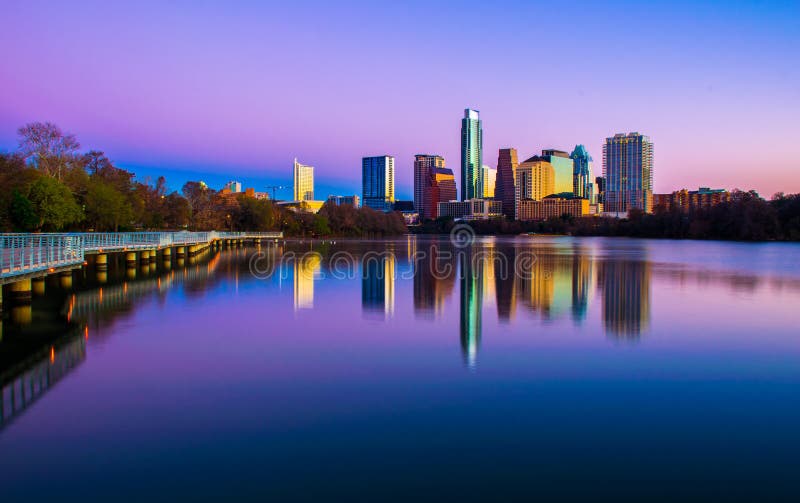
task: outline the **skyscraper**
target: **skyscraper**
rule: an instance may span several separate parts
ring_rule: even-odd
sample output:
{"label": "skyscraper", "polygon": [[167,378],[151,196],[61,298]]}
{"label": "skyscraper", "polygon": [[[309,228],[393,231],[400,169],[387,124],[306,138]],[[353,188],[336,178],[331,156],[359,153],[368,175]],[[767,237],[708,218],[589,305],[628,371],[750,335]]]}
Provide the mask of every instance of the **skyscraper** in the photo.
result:
{"label": "skyscraper", "polygon": [[505,148],[499,150],[497,168],[497,175],[495,193],[495,199],[501,201],[504,215],[508,218],[515,218],[515,194],[516,172],[518,165],[518,158],[516,148]]}
{"label": "skyscraper", "polygon": [[577,145],[570,156],[573,162],[573,192],[575,197],[579,198],[588,199],[592,202],[593,198],[592,168],[593,160],[586,149],[583,145]]}
{"label": "skyscraper", "polygon": [[626,134],[620,133],[606,139],[603,149],[603,173],[605,181],[604,208],[606,212],[621,213],[627,212],[632,209],[638,209],[650,213],[652,209],[653,144],[649,138],[636,132]]}
{"label": "skyscraper", "polygon": [[533,156],[518,166],[516,172],[515,195],[515,218],[518,218],[519,208],[519,201],[527,199],[532,200],[540,200],[549,195],[553,194],[555,175],[553,166],[547,161],[538,156]]}
{"label": "skyscraper", "polygon": [[574,168],[573,161],[568,153],[563,151],[552,149],[546,149],[542,151],[541,158],[551,164],[554,170],[554,194],[572,194],[573,190],[573,178]]}
{"label": "skyscraper", "polygon": [[394,179],[394,157],[386,155],[380,156],[366,157],[362,158],[362,205],[374,209],[382,211],[391,211],[393,203],[395,202]]}
{"label": "skyscraper", "polygon": [[309,201],[314,200],[314,166],[304,165],[298,162],[295,157],[294,162],[293,176],[294,180],[294,201]]}
{"label": "skyscraper", "polygon": [[445,168],[445,161],[443,157],[436,155],[416,154],[414,164],[414,209],[422,216],[426,214],[426,210],[424,201],[425,197],[425,190],[429,183],[431,170],[438,168]]}
{"label": "skyscraper", "polygon": [[425,212],[419,215],[425,219],[435,219],[439,217],[438,203],[456,200],[457,196],[457,192],[454,175],[449,168],[440,167],[430,169],[426,185],[424,191],[423,204]]}
{"label": "skyscraper", "polygon": [[492,168],[487,165],[482,165],[482,198],[487,199],[491,199],[495,197],[496,185],[497,169]]}
{"label": "skyscraper", "polygon": [[482,172],[482,123],[479,117],[479,112],[471,109],[465,109],[461,127],[461,165],[462,193],[461,200],[466,200],[483,197],[482,185],[483,181]]}

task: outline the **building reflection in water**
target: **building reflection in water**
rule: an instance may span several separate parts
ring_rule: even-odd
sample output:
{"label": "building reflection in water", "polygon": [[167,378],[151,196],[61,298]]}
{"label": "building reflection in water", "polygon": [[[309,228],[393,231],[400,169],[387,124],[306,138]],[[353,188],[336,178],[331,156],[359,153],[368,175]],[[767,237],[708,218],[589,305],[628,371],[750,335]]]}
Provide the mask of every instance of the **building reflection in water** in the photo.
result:
{"label": "building reflection in water", "polygon": [[380,314],[385,318],[390,318],[394,315],[396,267],[396,261],[395,254],[391,252],[383,252],[381,253],[365,253],[361,260],[362,284],[362,309],[365,314],[370,315]]}
{"label": "building reflection in water", "polygon": [[573,247],[571,281],[572,279],[572,293],[571,312],[573,321],[579,324],[583,322],[586,318],[591,294],[593,268],[591,259],[587,250],[582,250],[579,246]]}
{"label": "building reflection in water", "polygon": [[471,246],[457,251],[460,279],[460,338],[462,351],[465,361],[470,368],[474,368],[480,344],[482,327],[483,273],[483,260],[477,259]]}
{"label": "building reflection in water", "polygon": [[423,318],[437,318],[443,314],[445,301],[452,295],[456,278],[456,271],[453,265],[453,256],[450,250],[442,250],[441,245],[428,243],[427,246],[417,247],[418,252],[415,263],[413,281],[414,311],[416,316]]}
{"label": "building reflection in water", "polygon": [[603,303],[602,312],[604,326],[609,336],[618,339],[638,339],[641,333],[647,329],[649,322],[650,300],[650,264],[643,258],[639,260],[608,260],[601,262],[599,270],[599,282],[601,286]]}
{"label": "building reflection in water", "polygon": [[294,310],[314,308],[314,280],[319,274],[321,266],[321,256],[316,253],[309,253],[296,257],[293,263],[294,295]]}

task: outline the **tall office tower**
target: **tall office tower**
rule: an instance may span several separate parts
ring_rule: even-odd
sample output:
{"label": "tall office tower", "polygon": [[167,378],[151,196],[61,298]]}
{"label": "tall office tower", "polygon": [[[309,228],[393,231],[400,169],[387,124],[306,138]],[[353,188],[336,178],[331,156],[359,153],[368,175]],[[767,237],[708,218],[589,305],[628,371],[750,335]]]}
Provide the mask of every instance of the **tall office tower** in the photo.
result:
{"label": "tall office tower", "polygon": [[632,209],[638,209],[648,213],[652,211],[653,144],[649,137],[642,135],[637,132],[626,134],[616,134],[612,137],[607,138],[603,148],[603,175],[605,179],[604,210],[608,212],[619,213],[627,212]]}
{"label": "tall office tower", "polygon": [[492,199],[495,197],[496,189],[496,185],[497,169],[492,168],[487,165],[483,165],[482,170],[482,189],[483,191],[482,198],[487,199]]}
{"label": "tall office tower", "polygon": [[414,208],[421,216],[426,214],[426,209],[424,205],[425,190],[429,182],[430,174],[433,169],[440,168],[445,168],[445,161],[443,157],[437,155],[417,154],[414,161]]}
{"label": "tall office tower", "polygon": [[604,204],[605,184],[605,178],[601,176],[595,178],[595,192],[597,197],[597,203]]}
{"label": "tall office tower", "polygon": [[482,150],[483,146],[482,137],[482,123],[479,117],[479,112],[471,109],[465,109],[462,121],[461,132],[461,200],[468,200],[482,197]]}
{"label": "tall office tower", "polygon": [[573,162],[573,195],[578,198],[588,199],[593,203],[593,189],[592,174],[593,160],[586,149],[583,145],[577,145],[570,156]]}
{"label": "tall office tower", "polygon": [[497,175],[495,193],[495,199],[501,201],[504,215],[508,218],[515,218],[515,194],[516,172],[518,165],[518,158],[516,148],[505,148],[499,150],[497,169]]}
{"label": "tall office tower", "polygon": [[294,168],[293,172],[294,178],[294,201],[309,201],[314,200],[314,167],[299,163],[295,157],[294,162]]}
{"label": "tall office tower", "polygon": [[554,194],[573,194],[573,182],[574,164],[568,153],[563,151],[552,149],[546,149],[542,151],[541,158],[549,163],[553,166],[555,179],[554,180]]}
{"label": "tall office tower", "polygon": [[380,156],[366,157],[362,158],[362,206],[369,207],[376,210],[390,212],[395,201],[394,180],[394,157],[386,155]]}
{"label": "tall office tower", "polygon": [[554,193],[555,175],[553,165],[538,156],[534,156],[520,164],[516,171],[515,196],[515,218],[519,218],[519,201],[527,199],[532,200],[541,200],[545,197]]}
{"label": "tall office tower", "polygon": [[438,202],[447,202],[456,200],[457,196],[457,192],[455,180],[452,170],[442,167],[438,168],[432,168],[429,172],[427,183],[424,189],[423,199],[424,213],[419,215],[425,219],[435,219],[439,217],[438,206]]}

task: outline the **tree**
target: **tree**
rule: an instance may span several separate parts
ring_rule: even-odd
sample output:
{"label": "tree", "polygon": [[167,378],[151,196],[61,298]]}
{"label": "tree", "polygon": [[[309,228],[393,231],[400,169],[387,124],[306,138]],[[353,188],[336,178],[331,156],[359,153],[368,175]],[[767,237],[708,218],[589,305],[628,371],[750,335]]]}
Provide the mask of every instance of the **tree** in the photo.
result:
{"label": "tree", "polygon": [[24,159],[31,163],[38,169],[47,175],[60,180],[70,164],[75,161],[77,151],[80,146],[74,135],[63,133],[58,126],[49,122],[33,122],[22,127],[17,131],[21,138],[19,143],[20,151]]}
{"label": "tree", "polygon": [[13,226],[16,231],[27,232],[34,230],[37,226],[38,222],[36,211],[31,201],[25,196],[15,189],[12,194],[12,199],[10,207],[10,215]]}
{"label": "tree", "polygon": [[81,221],[83,217],[82,209],[76,202],[68,187],[54,178],[48,177],[41,177],[32,184],[28,197],[36,211],[38,218],[37,229],[57,231],[61,230],[67,226]]}
{"label": "tree", "polygon": [[85,200],[87,220],[92,224],[95,230],[119,231],[119,226],[129,224],[133,216],[133,212],[130,203],[125,196],[109,184],[95,178],[90,183]]}

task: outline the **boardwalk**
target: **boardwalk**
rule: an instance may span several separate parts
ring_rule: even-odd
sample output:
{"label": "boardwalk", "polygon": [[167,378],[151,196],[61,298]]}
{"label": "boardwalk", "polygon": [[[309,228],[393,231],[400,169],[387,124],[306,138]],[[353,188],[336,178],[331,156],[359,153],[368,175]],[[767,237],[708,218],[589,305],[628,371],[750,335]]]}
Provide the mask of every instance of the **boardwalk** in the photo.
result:
{"label": "boardwalk", "polygon": [[220,240],[269,240],[280,239],[284,236],[279,232],[211,232],[138,232],[126,233],[0,234],[0,284],[9,283],[23,278],[82,267],[84,263],[86,255],[143,250],[157,250],[167,248],[200,245],[207,245]]}

